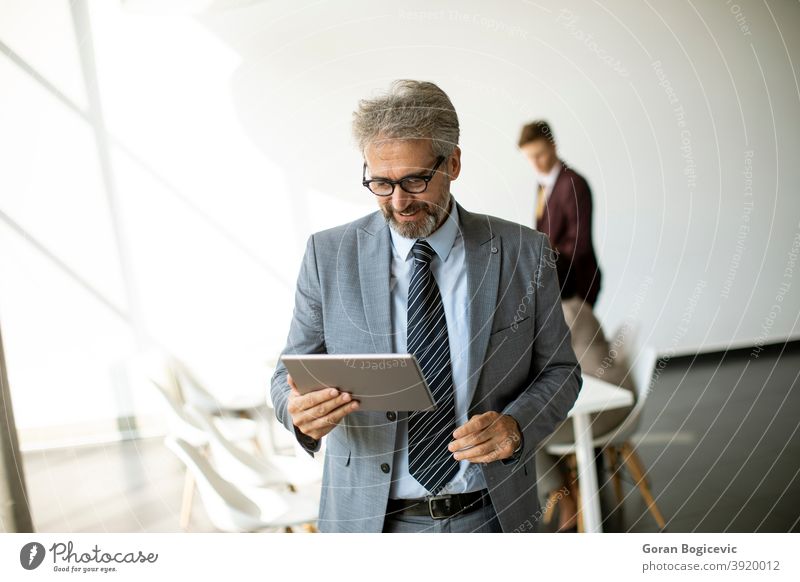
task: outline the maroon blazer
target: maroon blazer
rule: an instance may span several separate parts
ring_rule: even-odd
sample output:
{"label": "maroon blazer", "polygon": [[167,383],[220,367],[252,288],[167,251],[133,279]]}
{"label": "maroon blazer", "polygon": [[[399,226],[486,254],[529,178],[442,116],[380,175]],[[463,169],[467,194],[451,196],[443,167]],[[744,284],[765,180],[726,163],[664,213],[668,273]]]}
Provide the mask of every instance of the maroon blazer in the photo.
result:
{"label": "maroon blazer", "polygon": [[565,299],[577,295],[594,307],[601,285],[601,272],[598,265],[592,242],[592,200],[590,187],[585,179],[579,174],[559,161],[561,168],[551,194],[547,199],[542,219],[535,228],[548,235],[552,246],[557,252],[556,264],[561,290],[561,297]]}

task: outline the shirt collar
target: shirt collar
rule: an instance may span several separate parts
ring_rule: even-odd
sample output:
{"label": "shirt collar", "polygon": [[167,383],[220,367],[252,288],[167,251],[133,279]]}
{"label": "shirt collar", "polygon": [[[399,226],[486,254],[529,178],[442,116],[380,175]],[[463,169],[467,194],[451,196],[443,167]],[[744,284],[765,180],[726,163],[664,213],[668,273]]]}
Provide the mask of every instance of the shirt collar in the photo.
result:
{"label": "shirt collar", "polygon": [[[429,236],[422,239],[427,241],[434,250],[442,262],[446,261],[448,257],[456,239],[460,232],[460,224],[457,206],[454,199],[451,195],[451,210],[449,216],[441,226],[433,233]],[[404,237],[390,227],[391,239],[395,250],[404,261],[408,259],[410,253],[413,246],[418,239]]]}
{"label": "shirt collar", "polygon": [[539,174],[538,179],[539,183],[543,185],[545,188],[552,187],[555,183],[561,170],[562,164],[561,160],[557,160],[553,167],[547,174]]}

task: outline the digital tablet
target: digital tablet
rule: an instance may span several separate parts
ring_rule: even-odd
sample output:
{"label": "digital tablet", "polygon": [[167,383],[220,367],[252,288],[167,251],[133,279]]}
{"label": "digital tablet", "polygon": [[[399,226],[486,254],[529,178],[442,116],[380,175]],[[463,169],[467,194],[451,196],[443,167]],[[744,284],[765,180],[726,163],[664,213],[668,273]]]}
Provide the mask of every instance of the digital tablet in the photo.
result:
{"label": "digital tablet", "polygon": [[351,393],[352,397],[360,402],[359,411],[423,411],[436,409],[435,402],[414,355],[410,354],[317,354],[287,355],[281,357],[298,390],[302,394],[327,387],[335,387],[343,391]]}

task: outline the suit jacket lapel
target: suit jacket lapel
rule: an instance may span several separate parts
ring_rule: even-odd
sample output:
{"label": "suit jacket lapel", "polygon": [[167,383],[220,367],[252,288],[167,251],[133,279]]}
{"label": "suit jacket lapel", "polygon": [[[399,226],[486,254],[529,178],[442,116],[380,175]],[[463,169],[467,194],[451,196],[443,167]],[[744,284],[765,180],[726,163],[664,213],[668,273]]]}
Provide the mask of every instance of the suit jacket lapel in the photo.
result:
{"label": "suit jacket lapel", "polygon": [[389,228],[380,212],[376,212],[368,224],[358,230],[358,266],[362,299],[368,330],[376,353],[392,353],[391,335],[392,331],[390,287],[391,247]]}
{"label": "suit jacket lapel", "polygon": [[467,284],[470,315],[469,324],[468,388],[473,397],[470,405],[481,400],[482,396],[478,394],[476,388],[485,356],[491,331],[497,299],[500,271],[500,259],[502,254],[501,239],[497,234],[492,232],[489,220],[485,217],[480,217],[466,211],[458,204],[459,214],[465,246],[465,260],[467,272]]}

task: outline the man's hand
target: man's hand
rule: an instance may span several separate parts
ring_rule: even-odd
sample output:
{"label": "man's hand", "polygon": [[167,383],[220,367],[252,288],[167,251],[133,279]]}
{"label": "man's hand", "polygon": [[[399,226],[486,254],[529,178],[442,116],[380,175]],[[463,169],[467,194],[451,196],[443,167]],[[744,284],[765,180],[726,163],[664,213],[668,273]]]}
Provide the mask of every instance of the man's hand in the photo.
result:
{"label": "man's hand", "polygon": [[[520,443],[521,435],[519,424],[512,416],[491,411],[481,414],[472,416],[466,423],[456,429],[453,434],[454,439],[448,446],[449,450],[454,453],[453,457],[457,460],[466,459],[473,463],[486,463],[510,457]],[[465,447],[472,447],[466,450],[458,451]]]}
{"label": "man's hand", "polygon": [[287,409],[295,426],[304,434],[318,440],[328,433],[348,414],[358,409],[360,402],[353,400],[350,394],[334,388],[325,388],[301,395],[297,389],[290,375],[287,374],[287,381],[291,389],[288,400]]}

